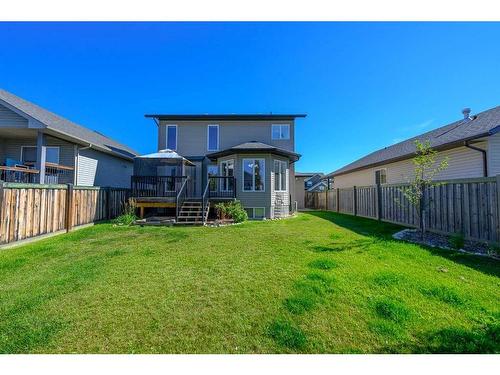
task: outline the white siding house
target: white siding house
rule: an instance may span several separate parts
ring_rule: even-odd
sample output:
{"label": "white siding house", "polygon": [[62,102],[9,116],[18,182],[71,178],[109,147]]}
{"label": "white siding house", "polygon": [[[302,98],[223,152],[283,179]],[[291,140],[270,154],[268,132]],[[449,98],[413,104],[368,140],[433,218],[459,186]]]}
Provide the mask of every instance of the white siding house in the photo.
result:
{"label": "white siding house", "polygon": [[328,175],[334,179],[333,188],[341,188],[373,185],[377,183],[377,175],[382,176],[380,183],[405,183],[412,179],[414,168],[412,159],[415,154],[415,140],[424,141],[429,140],[433,148],[438,151],[437,163],[447,157],[449,166],[434,177],[439,180],[495,176],[500,174],[500,107],[496,107],[473,116],[469,116],[470,112],[464,109],[464,119],[372,153]]}

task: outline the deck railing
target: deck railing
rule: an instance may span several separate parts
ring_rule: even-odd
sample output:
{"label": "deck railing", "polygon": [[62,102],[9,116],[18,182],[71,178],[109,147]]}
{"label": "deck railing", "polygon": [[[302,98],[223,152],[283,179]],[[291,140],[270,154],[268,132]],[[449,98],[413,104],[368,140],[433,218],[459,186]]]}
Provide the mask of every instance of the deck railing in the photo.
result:
{"label": "deck railing", "polygon": [[38,182],[39,171],[34,169],[30,169],[25,167],[16,167],[0,166],[0,180],[5,182],[28,183],[34,183]]}
{"label": "deck railing", "polygon": [[208,182],[208,197],[212,199],[219,198],[223,199],[227,198],[231,199],[236,197],[236,179],[232,176],[228,177],[224,176],[210,176]]}
{"label": "deck railing", "polygon": [[[39,170],[34,168],[33,165],[27,163],[27,165],[5,166],[0,166],[0,180],[5,182],[26,183],[39,183]],[[57,184],[74,183],[74,168],[62,165],[50,163],[46,163],[45,172],[45,177],[44,184]]]}
{"label": "deck railing", "polygon": [[177,194],[176,199],[176,219],[179,215],[179,213],[182,206],[186,198],[187,194],[187,185],[189,178],[186,178],[183,182]]}
{"label": "deck railing", "polygon": [[185,176],[131,176],[131,183],[132,197],[169,197],[176,198],[178,193],[187,177]]}

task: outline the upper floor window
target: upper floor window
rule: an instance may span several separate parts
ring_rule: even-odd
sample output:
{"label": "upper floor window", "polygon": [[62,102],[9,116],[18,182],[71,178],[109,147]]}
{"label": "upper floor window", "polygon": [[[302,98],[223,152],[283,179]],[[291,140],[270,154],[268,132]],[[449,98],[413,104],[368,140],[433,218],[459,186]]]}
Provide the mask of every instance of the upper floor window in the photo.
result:
{"label": "upper floor window", "polygon": [[177,150],[177,125],[167,125],[167,129],[166,136],[167,137],[166,142],[167,148],[171,150]]}
{"label": "upper floor window", "polygon": [[387,183],[387,178],[386,173],[387,173],[386,169],[380,169],[375,171],[375,183],[378,184],[383,184]]}
{"label": "upper floor window", "polygon": [[[37,159],[37,146],[22,146],[21,151],[21,159],[23,163],[36,163]],[[47,163],[59,164],[59,156],[60,148],[57,146],[52,146],[50,147],[46,147],[46,156],[45,158]]]}
{"label": "upper floor window", "polygon": [[208,151],[215,151],[219,150],[219,125],[208,125],[207,130],[207,147]]}
{"label": "upper floor window", "polygon": [[272,139],[275,140],[286,140],[290,139],[290,125],[288,124],[273,124],[272,127]]}
{"label": "upper floor window", "polygon": [[286,176],[287,172],[287,162],[278,160],[274,160],[274,185],[275,191],[287,191],[287,180]]}
{"label": "upper floor window", "polygon": [[243,159],[243,191],[264,191],[265,161],[264,159]]}

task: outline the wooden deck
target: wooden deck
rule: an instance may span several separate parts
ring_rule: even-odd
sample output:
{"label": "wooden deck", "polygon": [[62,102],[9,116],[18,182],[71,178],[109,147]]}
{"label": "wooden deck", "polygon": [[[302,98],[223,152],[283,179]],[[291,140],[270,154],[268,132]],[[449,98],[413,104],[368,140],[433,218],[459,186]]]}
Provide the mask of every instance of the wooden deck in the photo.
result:
{"label": "wooden deck", "polygon": [[130,204],[132,204],[140,210],[140,219],[144,218],[144,214],[145,208],[176,208],[176,197],[130,197]]}

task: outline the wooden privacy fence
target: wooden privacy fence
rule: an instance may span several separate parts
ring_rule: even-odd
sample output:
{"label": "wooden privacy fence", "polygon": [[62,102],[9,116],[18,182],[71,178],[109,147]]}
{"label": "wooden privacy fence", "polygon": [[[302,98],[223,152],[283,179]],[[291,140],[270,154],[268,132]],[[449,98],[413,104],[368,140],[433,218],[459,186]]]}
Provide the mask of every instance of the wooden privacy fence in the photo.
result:
{"label": "wooden privacy fence", "polygon": [[[427,229],[434,232],[448,234],[462,234],[465,238],[481,241],[500,242],[500,176],[495,177],[439,181],[438,185],[430,187],[424,194],[424,217]],[[412,227],[419,227],[418,213],[405,197],[404,190],[410,186],[406,184],[385,184],[379,185],[334,189],[323,192],[307,192],[305,198],[305,208],[333,211],[380,220]]]}
{"label": "wooden privacy fence", "polygon": [[130,194],[130,189],[89,187],[84,187],[68,185],[48,185],[32,184],[0,183],[0,244],[5,244],[16,241],[64,230],[68,231],[77,226],[114,218],[122,212]]}

